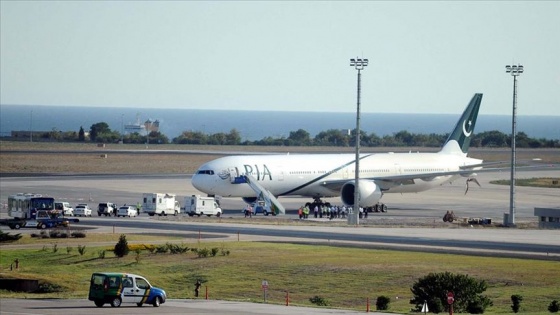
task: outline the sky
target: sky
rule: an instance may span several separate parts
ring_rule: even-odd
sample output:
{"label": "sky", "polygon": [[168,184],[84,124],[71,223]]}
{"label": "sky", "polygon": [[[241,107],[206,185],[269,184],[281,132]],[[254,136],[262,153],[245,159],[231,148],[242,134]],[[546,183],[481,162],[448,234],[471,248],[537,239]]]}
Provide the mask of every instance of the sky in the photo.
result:
{"label": "sky", "polygon": [[518,77],[518,115],[560,115],[560,1],[220,1],[12,1],[0,0],[0,104],[86,106],[145,108],[222,109],[229,110],[355,112],[357,99],[357,70],[350,66],[349,58],[368,58],[370,63],[361,73],[361,111],[376,113],[432,113],[459,114],[475,92],[485,93],[480,114],[512,115],[513,77],[505,72],[505,64],[522,64],[526,71]]}

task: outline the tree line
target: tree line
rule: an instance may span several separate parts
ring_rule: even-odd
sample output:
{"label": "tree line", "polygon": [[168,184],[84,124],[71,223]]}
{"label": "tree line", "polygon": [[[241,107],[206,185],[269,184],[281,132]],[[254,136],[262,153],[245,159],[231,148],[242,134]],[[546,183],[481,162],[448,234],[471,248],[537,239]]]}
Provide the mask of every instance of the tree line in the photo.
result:
{"label": "tree line", "polygon": [[[124,134],[110,129],[109,125],[103,121],[90,126],[88,134],[82,126],[78,132],[63,132],[53,129],[53,131],[36,135],[40,138],[50,141],[72,141],[102,143],[116,143],[121,142],[135,144],[170,144],[225,145],[293,146],[322,146],[355,147],[355,130],[345,133],[338,129],[331,129],[319,132],[314,138],[305,129],[300,129],[290,132],[288,137],[276,137],[267,136],[260,140],[253,141],[247,140],[243,141],[239,131],[233,128],[228,133],[222,132],[210,134],[199,131],[185,131],[178,136],[170,140],[167,136],[158,131],[153,131],[144,135],[137,132]],[[377,134],[360,131],[360,146],[367,147],[441,147],[450,134],[417,134],[402,130],[391,135],[379,136]],[[511,135],[495,130],[475,134],[471,140],[471,147],[511,147]],[[518,132],[516,136],[516,147],[523,148],[560,148],[560,139],[532,138],[523,132]]]}

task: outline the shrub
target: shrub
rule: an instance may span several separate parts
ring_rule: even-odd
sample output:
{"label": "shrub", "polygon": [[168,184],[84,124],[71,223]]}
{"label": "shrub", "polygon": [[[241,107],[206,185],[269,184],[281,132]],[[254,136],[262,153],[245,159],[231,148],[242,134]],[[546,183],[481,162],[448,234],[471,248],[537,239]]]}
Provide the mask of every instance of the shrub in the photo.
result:
{"label": "shrub", "polygon": [[149,252],[153,254],[155,252],[156,248],[154,245],[144,245],[144,248],[149,251]]}
{"label": "shrub", "polygon": [[218,248],[212,248],[211,251],[211,256],[214,257],[216,256],[219,250]]}
{"label": "shrub", "polygon": [[60,231],[56,230],[50,230],[48,233],[50,238],[59,238],[60,236]]}
{"label": "shrub", "polygon": [[56,253],[58,251],[58,247],[56,243],[54,245],[53,243],[52,249],[53,253]]}
{"label": "shrub", "polygon": [[376,310],[388,310],[389,308],[390,298],[386,296],[379,296],[376,301]]}
{"label": "shrub", "polygon": [[428,300],[428,308],[432,311],[430,312],[435,313],[437,314],[441,313],[445,310],[442,300],[437,298],[435,299]]}
{"label": "shrub", "polygon": [[511,307],[514,313],[518,313],[520,308],[521,301],[523,300],[523,297],[520,295],[515,294],[511,296],[511,299],[512,303]]}
{"label": "shrub", "polygon": [[557,300],[553,300],[549,305],[548,308],[549,312],[554,313],[559,312],[560,310],[560,305],[558,301]]}
{"label": "shrub", "polygon": [[329,301],[324,298],[317,296],[315,296],[309,299],[309,301],[313,304],[320,306],[329,306]]}
{"label": "shrub", "polygon": [[137,249],[142,250],[150,250],[151,248],[152,252],[154,248],[155,250],[155,246],[154,245],[138,244],[130,244],[128,245],[129,251],[135,252]]}
{"label": "shrub", "polygon": [[228,256],[230,253],[230,251],[225,249],[225,248],[224,244],[223,243],[221,247],[221,251],[220,251],[222,256]]}
{"label": "shrub", "polygon": [[73,248],[69,246],[66,247],[67,254],[70,254],[72,252]]}
{"label": "shrub", "polygon": [[173,244],[167,243],[167,248],[168,248],[170,253],[173,254],[182,254],[188,251],[189,249],[189,247],[188,246]]}
{"label": "shrub", "polygon": [[473,300],[475,301],[469,301],[468,305],[467,306],[467,312],[471,314],[483,314],[485,310],[485,309],[481,301],[477,300]]}
{"label": "shrub", "polygon": [[62,287],[56,284],[48,283],[44,282],[46,283],[40,283],[37,291],[34,292],[36,293],[48,293],[63,292]]}
{"label": "shrub", "polygon": [[103,259],[105,258],[106,252],[105,250],[100,250],[98,253],[98,258]]}
{"label": "shrub", "polygon": [[85,238],[86,236],[86,234],[84,232],[80,231],[75,231],[71,233],[71,236],[77,238]]}
{"label": "shrub", "polygon": [[86,246],[78,245],[78,251],[81,256],[83,256],[84,255],[86,250]]}
{"label": "shrub", "polygon": [[168,246],[166,245],[160,245],[155,248],[155,253],[167,253],[168,251]]}
{"label": "shrub", "polygon": [[416,311],[420,311],[425,301],[428,303],[428,308],[434,312],[441,306],[442,311],[448,308],[446,292],[450,291],[454,292],[455,298],[453,307],[455,312],[460,313],[468,312],[469,305],[473,310],[482,311],[493,303],[488,297],[480,294],[488,289],[485,281],[479,281],[466,275],[458,275],[447,272],[443,273],[432,273],[418,280],[411,289],[413,296],[409,303],[416,305]]}
{"label": "shrub", "polygon": [[140,257],[141,259],[140,253],[141,255],[141,250],[138,248],[134,251],[136,255],[135,256],[135,260],[137,264],[140,262]]}
{"label": "shrub", "polygon": [[128,243],[126,239],[126,235],[122,234],[121,234],[117,243],[114,248],[114,252],[117,257],[121,258],[127,255],[128,255],[129,252]]}
{"label": "shrub", "polygon": [[10,235],[10,232],[6,233],[0,230],[0,242],[10,242],[19,240],[22,237],[21,234]]}
{"label": "shrub", "polygon": [[209,256],[210,252],[211,251],[207,248],[203,248],[205,249],[199,249],[196,251],[198,258],[205,258]]}

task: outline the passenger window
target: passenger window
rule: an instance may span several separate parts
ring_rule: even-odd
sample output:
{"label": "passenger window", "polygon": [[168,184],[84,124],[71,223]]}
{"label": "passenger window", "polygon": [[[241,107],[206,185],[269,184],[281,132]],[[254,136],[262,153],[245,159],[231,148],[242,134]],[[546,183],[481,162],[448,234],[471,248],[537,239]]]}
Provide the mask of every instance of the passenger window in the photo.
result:
{"label": "passenger window", "polygon": [[133,287],[132,280],[133,279],[128,278],[124,278],[123,281],[123,286],[124,288]]}
{"label": "passenger window", "polygon": [[120,285],[120,279],[117,277],[109,277],[109,288],[118,288]]}
{"label": "passenger window", "polygon": [[143,289],[149,289],[150,287],[146,280],[140,278],[136,278],[136,283],[138,288]]}

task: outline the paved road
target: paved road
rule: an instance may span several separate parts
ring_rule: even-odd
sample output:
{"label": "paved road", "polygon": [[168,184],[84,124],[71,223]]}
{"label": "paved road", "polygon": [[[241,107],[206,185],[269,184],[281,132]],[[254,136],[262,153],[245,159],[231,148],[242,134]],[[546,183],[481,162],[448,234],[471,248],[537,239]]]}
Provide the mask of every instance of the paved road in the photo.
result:
{"label": "paved road", "polygon": [[[1,303],[0,314],[5,315],[60,315],[93,314],[100,315],[106,314],[117,315],[156,314],[169,315],[198,314],[219,315],[225,314],[232,315],[245,315],[249,314],[270,315],[280,315],[303,314],[315,315],[332,314],[360,314],[365,312],[360,312],[344,310],[326,309],[290,306],[224,301],[202,300],[169,300],[156,309],[151,306],[138,307],[134,304],[130,306],[124,305],[118,308],[114,308],[107,306],[100,308],[95,307],[93,302],[83,299],[62,300],[52,299],[2,299]],[[387,313],[376,313],[379,314],[389,314]]]}

